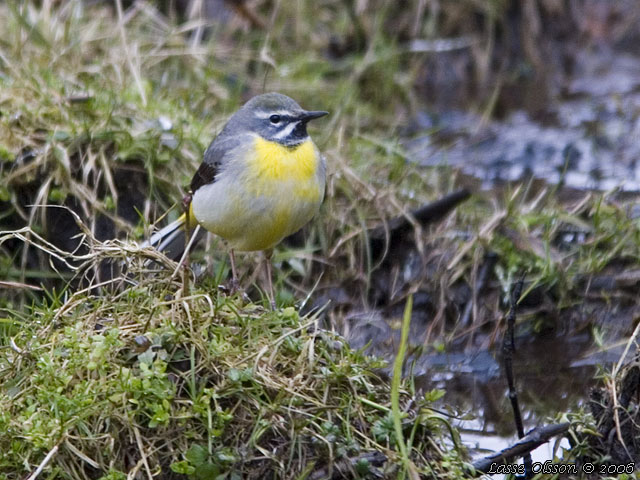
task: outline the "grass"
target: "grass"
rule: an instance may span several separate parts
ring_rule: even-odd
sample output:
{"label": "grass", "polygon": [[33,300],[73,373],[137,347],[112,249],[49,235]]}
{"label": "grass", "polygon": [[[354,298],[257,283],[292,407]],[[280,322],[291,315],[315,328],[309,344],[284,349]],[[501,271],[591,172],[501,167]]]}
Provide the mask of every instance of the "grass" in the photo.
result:
{"label": "grass", "polygon": [[[10,3],[4,6],[2,86],[0,128],[2,223],[5,231],[28,225],[68,251],[74,248],[75,221],[63,212],[43,205],[64,205],[79,213],[99,240],[126,236],[143,237],[150,224],[179,202],[207,144],[245,97],[266,90],[280,90],[293,96],[309,108],[324,108],[332,112],[324,123],[313,126],[312,135],[328,159],[329,175],[326,203],[297,252],[282,251],[276,256],[277,266],[293,266],[294,270],[279,268],[278,290],[285,305],[315,285],[319,259],[342,268],[324,270],[319,290],[338,284],[353,285],[364,303],[381,296],[388,302],[404,304],[406,293],[417,287],[432,292],[463,284],[470,285],[486,251],[498,253],[497,276],[505,293],[514,274],[526,271],[530,289],[552,289],[563,298],[561,304],[571,305],[577,283],[618,260],[636,258],[638,229],[616,197],[586,194],[566,203],[551,188],[540,190],[534,185],[475,197],[439,226],[426,232],[423,243],[430,246],[431,255],[420,254],[427,270],[447,266],[442,277],[415,275],[389,292],[370,293],[382,264],[371,259],[367,247],[368,229],[435,198],[467,181],[452,170],[418,167],[407,158],[397,140],[398,129],[411,113],[411,72],[419,69],[421,58],[402,56],[403,46],[376,28],[381,18],[363,16],[364,28],[372,38],[366,49],[329,61],[321,46],[329,44],[329,31],[319,26],[334,25],[338,36],[349,37],[351,30],[349,11],[329,3],[322,9],[315,29],[302,27],[312,7],[303,2],[296,7],[283,4],[268,17],[270,36],[254,30],[241,34],[241,24],[213,25],[203,38],[200,19],[174,24],[151,6],[141,4],[124,12],[121,23],[112,8],[71,2],[57,9]],[[17,241],[6,245],[0,271],[9,280],[51,287],[49,259]],[[224,257],[223,249],[207,250],[205,261],[211,266]],[[573,244],[561,240],[569,231],[587,240]],[[254,259],[245,257],[245,271],[253,271]],[[452,301],[446,299],[434,309],[443,312]],[[440,318],[455,322],[456,312]],[[168,216],[177,217],[180,208],[174,208]],[[486,4],[492,16],[497,5]],[[464,233],[452,240],[452,230]],[[391,9],[387,13],[392,19],[398,13]]]}
{"label": "grass", "polygon": [[[416,110],[418,81],[431,57],[408,52],[405,42],[422,2],[411,2],[406,12],[364,1],[355,16],[348,2],[255,2],[254,8],[267,28],[250,27],[242,15],[218,24],[197,15],[178,20],[141,1],[122,11],[106,4],[71,1],[62,4],[7,2],[0,5],[0,189],[0,324],[0,430],[9,432],[0,439],[0,476],[22,478],[54,451],[45,473],[63,478],[121,478],[134,471],[148,477],[158,472],[202,478],[216,473],[260,478],[266,470],[287,479],[290,471],[304,478],[328,463],[363,471],[377,467],[372,452],[386,456],[389,475],[410,464],[424,475],[458,478],[462,469],[459,450],[443,446],[446,419],[429,408],[439,394],[419,395],[408,383],[394,384],[394,406],[390,402],[391,389],[376,374],[381,363],[349,349],[342,339],[323,329],[317,317],[301,315],[298,308],[319,298],[335,300],[323,319],[337,329],[354,309],[403,306],[412,293],[428,293],[426,336],[409,340],[409,348],[453,345],[476,331],[494,338],[501,328],[501,307],[513,280],[526,272],[525,294],[518,323],[522,334],[563,327],[568,316],[607,329],[607,315],[615,301],[631,303],[634,297],[623,271],[636,269],[640,255],[640,223],[630,214],[632,201],[615,193],[578,192],[568,199],[561,190],[532,181],[478,193],[439,224],[423,229],[392,265],[373,257],[368,242],[370,230],[458,187],[475,183],[449,168],[423,168],[407,158],[398,138]],[[136,246],[112,239],[143,238],[166,211],[172,219],[208,143],[245,98],[273,89],[290,95],[307,108],[329,110],[331,115],[310,132],[329,162],[326,204],[295,248],[283,247],[275,255],[279,312],[267,312],[254,288],[251,302],[221,294],[216,288],[227,276],[223,250],[211,239],[193,258],[206,269],[187,295],[166,273],[147,273]],[[456,35],[455,9],[442,9],[442,23],[432,19],[408,37]],[[504,2],[458,2],[488,20],[487,36],[502,20]],[[108,264],[129,262],[136,282],[98,288]],[[497,262],[486,288],[478,292],[476,280],[487,253],[496,253]],[[492,41],[473,50],[479,63],[492,56]],[[469,298],[474,299],[469,327],[457,324]],[[258,259],[242,257],[242,272],[253,272]],[[152,257],[171,273],[176,267],[161,256]],[[620,289],[593,288],[610,278]],[[398,420],[406,442],[399,441]],[[459,444],[454,431],[449,446]]]}
{"label": "grass", "polygon": [[[217,478],[220,474],[232,478],[291,478],[335,470],[393,474],[397,463],[410,458],[416,471],[440,478],[460,478],[462,462],[441,468],[431,443],[442,441],[439,424],[425,420],[430,408],[426,398],[414,397],[405,383],[394,382],[393,398],[388,385],[375,372],[385,364],[350,348],[342,338],[320,327],[318,314],[301,317],[293,306],[271,312],[260,306],[220,294],[214,282],[204,283],[183,297],[183,284],[170,276],[174,264],[153,252],[120,245],[120,250],[102,244],[78,275],[90,275],[90,268],[106,258],[128,260],[128,276],[117,280],[123,284],[61,293],[49,292],[46,301],[3,319],[4,339],[0,361],[0,428],[4,433],[0,438],[0,476],[7,479],[20,478],[32,471],[51,453],[45,473],[60,478],[124,478],[138,471],[145,479],[161,473],[162,478]],[[413,432],[411,448],[399,451],[398,428]],[[149,255],[169,267],[152,276],[145,262]],[[384,466],[367,459],[371,453],[382,455]]]}
{"label": "grass", "polygon": [[391,387],[391,405],[394,423],[395,438],[399,448],[404,469],[399,478],[403,478],[407,471],[412,471],[412,476],[417,475],[416,469],[411,462],[408,455],[408,449],[404,437],[402,425],[402,415],[400,409],[400,401],[399,397],[401,380],[403,374],[402,369],[406,356],[413,301],[411,295],[408,299],[403,318],[401,340],[393,367],[393,377]]}

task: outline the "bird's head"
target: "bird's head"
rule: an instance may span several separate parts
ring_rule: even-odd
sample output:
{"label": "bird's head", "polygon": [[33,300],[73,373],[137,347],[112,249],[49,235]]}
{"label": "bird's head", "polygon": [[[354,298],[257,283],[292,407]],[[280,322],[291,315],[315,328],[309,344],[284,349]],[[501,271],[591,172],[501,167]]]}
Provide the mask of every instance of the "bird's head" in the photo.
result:
{"label": "bird's head", "polygon": [[299,104],[289,97],[278,93],[267,93],[255,97],[248,101],[232,118],[229,123],[233,125],[235,129],[257,134],[267,140],[277,142],[286,146],[296,146],[308,140],[307,123],[311,120],[327,115],[327,111],[309,111],[302,109]]}

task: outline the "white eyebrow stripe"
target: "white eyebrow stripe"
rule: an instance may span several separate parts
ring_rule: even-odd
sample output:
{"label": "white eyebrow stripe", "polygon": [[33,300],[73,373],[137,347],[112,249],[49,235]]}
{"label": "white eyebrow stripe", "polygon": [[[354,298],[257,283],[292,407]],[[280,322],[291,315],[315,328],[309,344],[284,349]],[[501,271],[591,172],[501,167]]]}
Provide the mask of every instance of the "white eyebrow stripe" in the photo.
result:
{"label": "white eyebrow stripe", "polygon": [[274,135],[273,136],[274,139],[282,139],[288,137],[300,122],[296,121],[297,122],[292,122],[290,123],[284,128]]}
{"label": "white eyebrow stripe", "polygon": [[254,114],[257,118],[265,119],[268,118],[273,115],[288,116],[292,116],[293,112],[289,110],[279,110],[277,111],[255,111]]}

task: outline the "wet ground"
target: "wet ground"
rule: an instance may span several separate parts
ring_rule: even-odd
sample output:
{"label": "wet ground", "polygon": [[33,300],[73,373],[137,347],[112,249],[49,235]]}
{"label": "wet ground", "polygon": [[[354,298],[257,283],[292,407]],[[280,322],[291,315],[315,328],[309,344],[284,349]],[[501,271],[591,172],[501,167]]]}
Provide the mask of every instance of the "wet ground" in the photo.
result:
{"label": "wet ground", "polygon": [[[459,110],[420,113],[406,129],[405,147],[411,160],[426,166],[452,166],[479,180],[483,188],[490,189],[504,181],[519,181],[531,178],[572,190],[608,190],[640,191],[640,57],[628,53],[614,52],[604,47],[592,47],[577,53],[573,75],[565,79],[560,96],[542,111],[530,112],[515,109],[498,120],[487,120],[483,114]],[[463,441],[476,457],[504,448],[516,440],[515,429],[505,378],[501,366],[499,342],[489,349],[471,346],[454,348],[444,353],[429,353],[416,356],[411,363],[418,387],[424,390],[439,388],[447,392],[439,404],[452,415],[452,422],[463,430]],[[607,367],[620,359],[621,345],[606,352],[597,352],[590,332],[568,334],[555,332],[549,336],[518,337],[514,365],[519,398],[526,430],[551,421],[557,413],[575,410],[587,401],[599,367]],[[391,359],[395,350],[398,333],[375,315],[362,322],[362,318],[352,318],[350,335],[357,347],[371,342],[370,350]],[[553,454],[551,445],[544,445],[533,453],[534,461],[550,459]],[[411,338],[420,338],[420,332],[412,332]]]}
{"label": "wet ground", "polygon": [[[462,433],[462,441],[474,458],[482,457],[493,451],[498,451],[514,443],[517,438],[501,354],[501,338],[488,349],[474,345],[464,348],[453,348],[441,353],[417,353],[409,357],[405,369],[405,373],[414,372],[416,388],[425,392],[439,388],[446,392],[436,405]],[[591,389],[596,386],[596,375],[600,367],[608,367],[619,359],[624,345],[620,344],[609,350],[602,351],[596,348],[589,333],[578,333],[573,336],[552,332],[546,335],[522,335],[516,339],[516,349],[513,359],[514,374],[524,425],[526,431],[545,423],[551,423],[558,413],[574,411],[588,400]],[[399,329],[388,327],[377,315],[360,315],[351,319],[351,329],[348,335],[355,346],[364,347],[369,341],[369,350],[391,361],[399,340]],[[543,445],[533,453],[534,461],[551,459],[553,455],[550,445]],[[409,336],[414,340],[422,337],[414,328]],[[373,337],[384,338],[385,342],[373,343]]]}
{"label": "wet ground", "polygon": [[[493,451],[498,451],[517,441],[512,409],[508,397],[507,381],[503,372],[499,349],[496,351],[471,352],[449,355],[449,364],[445,355],[424,358],[424,362],[431,365],[430,372],[419,376],[416,380],[416,385],[425,390],[439,388],[447,391],[441,401],[443,410],[449,405],[454,405],[458,412],[451,412],[458,416],[452,419],[452,423],[460,428],[463,442],[474,458],[482,457]],[[592,341],[586,335],[572,339],[553,336],[533,340],[524,338],[519,339],[514,359],[514,370],[525,431],[545,423],[551,423],[557,413],[571,411],[584,404],[595,382],[594,377],[598,369],[593,361],[601,361],[587,353],[591,347]],[[534,455],[534,460],[546,460],[552,458],[549,446],[542,445]]]}
{"label": "wet ground", "polygon": [[423,165],[436,166],[447,165],[459,168],[465,173],[482,180],[485,188],[490,188],[497,181],[513,181],[533,177],[553,183],[560,183],[572,188],[606,190],[617,188],[629,191],[640,191],[640,84],[640,58],[627,53],[612,52],[605,47],[594,47],[577,52],[576,67],[573,75],[565,79],[561,97],[547,106],[543,111],[529,112],[518,110],[510,112],[501,121],[483,119],[483,112],[453,111],[419,114],[409,129],[413,134],[405,143],[409,158]]}

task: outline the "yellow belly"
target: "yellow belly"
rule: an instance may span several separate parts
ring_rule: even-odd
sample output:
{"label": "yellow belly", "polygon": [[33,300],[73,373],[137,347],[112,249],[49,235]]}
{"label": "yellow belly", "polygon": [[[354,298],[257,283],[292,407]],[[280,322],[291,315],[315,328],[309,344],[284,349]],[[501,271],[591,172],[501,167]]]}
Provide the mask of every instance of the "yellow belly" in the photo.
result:
{"label": "yellow belly", "polygon": [[249,251],[270,249],[286,236],[298,230],[315,215],[323,198],[324,184],[323,171],[319,176],[320,159],[312,142],[308,141],[295,148],[289,148],[256,137],[252,156],[238,169],[229,171],[212,184],[203,186],[193,195],[193,215],[204,228],[228,241],[234,249]]}

